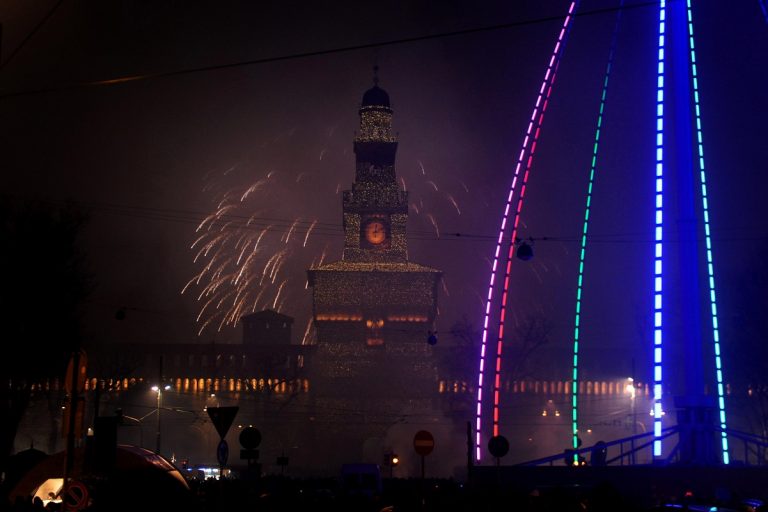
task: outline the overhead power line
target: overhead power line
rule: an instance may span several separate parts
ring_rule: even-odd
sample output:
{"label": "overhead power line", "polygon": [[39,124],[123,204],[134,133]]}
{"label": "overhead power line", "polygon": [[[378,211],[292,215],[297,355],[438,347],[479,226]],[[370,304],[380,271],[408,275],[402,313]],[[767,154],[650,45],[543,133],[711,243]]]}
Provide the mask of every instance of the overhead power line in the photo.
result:
{"label": "overhead power line", "polygon": [[[29,33],[0,65],[0,70],[4,69],[8,64],[33,37],[52,16],[64,1],[62,0],[58,0],[48,12]],[[0,24],[0,37],[2,34],[2,27]],[[0,45],[2,42],[0,39]]]}
{"label": "overhead power line", "polygon": [[[36,201],[59,205],[73,205],[83,209],[86,213],[101,212],[106,214],[138,219],[182,223],[197,226],[212,214],[193,210],[184,210],[87,201],[62,200],[50,199],[46,200],[34,199]],[[345,235],[339,223],[333,222],[271,217],[225,214],[218,218],[216,226],[220,228],[222,224],[229,222],[237,228],[259,230],[268,226],[277,229],[288,229],[292,227],[301,230],[307,230],[314,223],[313,233],[340,238]],[[460,232],[443,230],[441,236],[437,237],[433,231],[428,230],[408,229],[408,240],[453,241],[461,241],[484,242],[496,240],[495,235],[472,232]],[[620,244],[625,243],[652,243],[652,237],[646,233],[639,232],[629,233],[605,233],[590,236],[590,243]],[[580,234],[530,237],[524,237],[526,242],[576,242],[580,240]],[[728,241],[744,241],[765,240],[768,236],[750,229],[750,234],[742,236],[719,236],[717,240]],[[727,231],[739,231],[738,227]]]}
{"label": "overhead power line", "polygon": [[[223,70],[289,60],[320,56],[380,47],[422,42],[432,40],[515,28],[557,21],[561,21],[562,16],[550,16],[533,19],[439,33],[385,40],[348,46],[320,50],[316,50],[213,65],[150,73],[120,76],[109,79],[61,84],[45,87],[0,93],[0,100],[17,97],[93,87],[108,86],[148,80]],[[591,16],[614,12],[618,10],[625,10],[641,8],[657,5],[658,1],[646,1],[626,6],[596,9],[579,13],[578,17]]]}

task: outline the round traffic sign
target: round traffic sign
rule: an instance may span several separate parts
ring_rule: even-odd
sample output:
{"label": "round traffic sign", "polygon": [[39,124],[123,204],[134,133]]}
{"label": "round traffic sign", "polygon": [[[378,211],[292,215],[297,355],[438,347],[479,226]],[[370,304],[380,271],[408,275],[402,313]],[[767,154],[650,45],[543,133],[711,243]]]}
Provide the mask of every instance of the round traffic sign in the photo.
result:
{"label": "round traffic sign", "polygon": [[424,456],[429,455],[433,451],[434,447],[434,439],[432,435],[429,431],[424,430],[420,430],[415,434],[413,442],[414,448],[417,454]]}
{"label": "round traffic sign", "polygon": [[87,487],[81,481],[71,481],[66,487],[66,491],[63,499],[66,510],[83,510],[88,506],[89,494]]}
{"label": "round traffic sign", "polygon": [[259,445],[261,441],[261,433],[257,428],[249,426],[242,430],[239,436],[239,441],[243,448],[248,449],[256,449]]}
{"label": "round traffic sign", "polygon": [[499,458],[504,457],[508,453],[509,449],[509,441],[503,436],[499,435],[493,437],[489,439],[488,444],[488,450],[494,457]]}

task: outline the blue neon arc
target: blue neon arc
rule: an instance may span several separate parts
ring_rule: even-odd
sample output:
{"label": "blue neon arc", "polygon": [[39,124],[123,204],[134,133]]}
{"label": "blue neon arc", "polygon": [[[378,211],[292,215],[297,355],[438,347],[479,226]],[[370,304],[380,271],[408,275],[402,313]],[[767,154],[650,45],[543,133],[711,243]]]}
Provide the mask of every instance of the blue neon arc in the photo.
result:
{"label": "blue neon arc", "polygon": [[722,459],[724,464],[729,464],[729,454],[725,405],[725,396],[723,378],[715,287],[714,270],[710,229],[707,185],[704,161],[702,128],[698,84],[698,74],[695,49],[691,1],[687,0],[687,11],[692,87],[694,100],[699,171],[704,225],[707,265],[714,348],[714,358],[718,400],[719,420],[721,432]]}
{"label": "blue neon arc", "polygon": [[[572,388],[572,440],[574,449],[579,449],[578,426],[578,405],[579,401],[578,380],[578,370],[581,310],[586,249],[591,203],[596,171],[599,145],[610,75],[614,57],[623,4],[622,0],[617,15],[610,46],[602,90],[600,98],[600,103],[589,175],[580,252],[577,283],[576,308],[574,326],[573,357]],[[574,463],[578,463],[578,455],[574,455]]]}
{"label": "blue neon arc", "polygon": [[659,13],[658,65],[657,70],[656,137],[655,205],[654,252],[654,273],[653,284],[654,296],[653,307],[654,314],[653,343],[654,350],[653,369],[653,408],[654,426],[653,457],[656,458],[662,455],[662,325],[663,282],[662,277],[663,264],[662,255],[663,227],[663,170],[664,98],[665,47],[666,1],[661,0]]}

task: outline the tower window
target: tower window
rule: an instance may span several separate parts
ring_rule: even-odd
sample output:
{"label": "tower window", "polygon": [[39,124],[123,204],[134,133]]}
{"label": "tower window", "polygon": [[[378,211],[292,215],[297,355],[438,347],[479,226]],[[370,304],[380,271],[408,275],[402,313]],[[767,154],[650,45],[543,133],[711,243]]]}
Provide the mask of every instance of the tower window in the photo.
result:
{"label": "tower window", "polygon": [[383,330],[384,320],[380,318],[370,319],[366,320],[366,345],[371,347],[384,345]]}

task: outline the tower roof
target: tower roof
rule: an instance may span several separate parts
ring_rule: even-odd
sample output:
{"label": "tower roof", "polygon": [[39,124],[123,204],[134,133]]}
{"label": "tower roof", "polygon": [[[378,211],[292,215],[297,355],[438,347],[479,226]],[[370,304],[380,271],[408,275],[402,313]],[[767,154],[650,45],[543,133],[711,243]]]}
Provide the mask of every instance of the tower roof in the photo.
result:
{"label": "tower roof", "polygon": [[372,107],[384,107],[388,109],[390,108],[390,102],[388,93],[378,86],[379,81],[378,74],[378,65],[374,65],[373,70],[374,74],[373,78],[374,86],[364,93],[361,108]]}
{"label": "tower roof", "polygon": [[372,107],[376,106],[390,108],[389,94],[377,85],[375,85],[364,93],[361,107]]}

